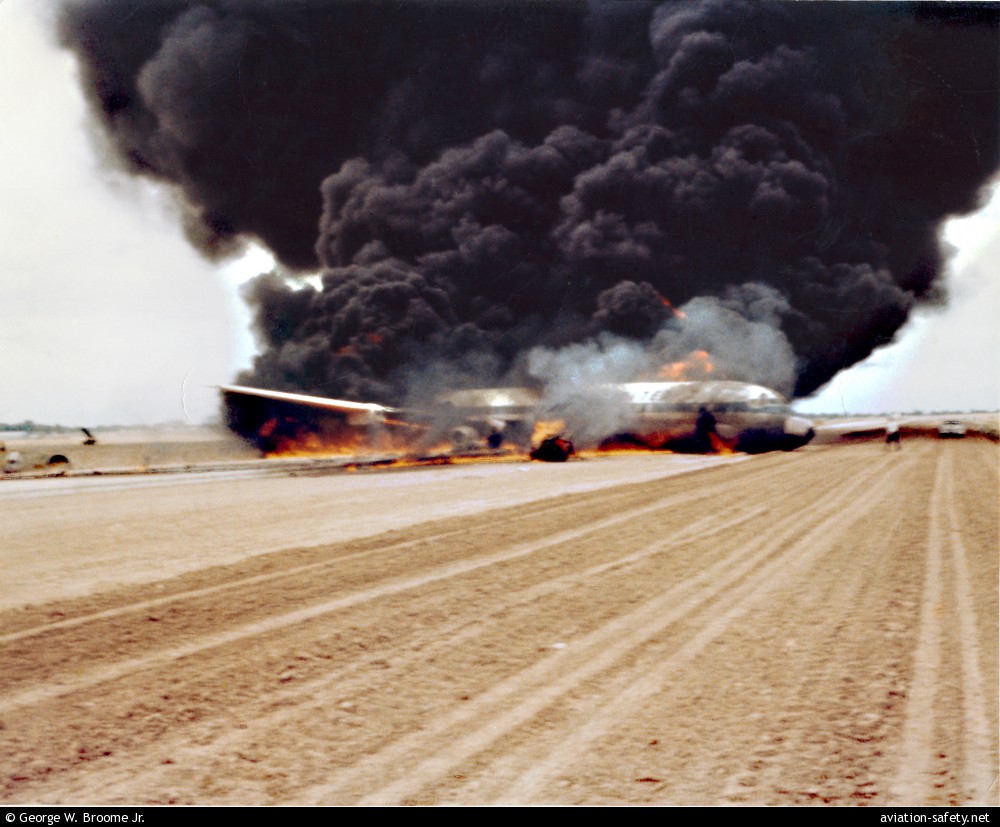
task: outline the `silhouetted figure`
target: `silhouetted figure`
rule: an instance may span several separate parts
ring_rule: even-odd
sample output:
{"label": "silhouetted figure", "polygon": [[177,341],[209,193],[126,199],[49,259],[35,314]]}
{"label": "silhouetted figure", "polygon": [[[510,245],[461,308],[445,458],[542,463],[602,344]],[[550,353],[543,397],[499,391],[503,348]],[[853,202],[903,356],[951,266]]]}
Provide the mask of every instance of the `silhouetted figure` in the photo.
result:
{"label": "silhouetted figure", "polygon": [[894,416],[887,421],[885,428],[886,432],[885,440],[887,448],[894,448],[901,451],[901,436],[898,422]]}
{"label": "silhouetted figure", "polygon": [[695,440],[700,450],[707,453],[712,451],[714,447],[712,436],[717,435],[716,428],[716,420],[714,416],[705,406],[700,407],[698,417],[696,421]]}

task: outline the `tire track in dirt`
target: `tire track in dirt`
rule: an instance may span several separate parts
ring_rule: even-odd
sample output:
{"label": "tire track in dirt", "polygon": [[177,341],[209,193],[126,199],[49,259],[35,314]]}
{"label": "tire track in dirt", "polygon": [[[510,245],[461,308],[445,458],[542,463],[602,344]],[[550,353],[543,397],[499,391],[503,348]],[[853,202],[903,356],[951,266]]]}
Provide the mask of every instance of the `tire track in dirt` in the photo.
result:
{"label": "tire track in dirt", "polygon": [[[915,804],[997,803],[987,801],[987,792],[996,790],[996,767],[991,746],[989,709],[980,660],[980,642],[975,618],[967,557],[955,508],[953,451],[939,451],[930,508],[926,552],[926,571],[922,597],[918,642],[914,655],[914,679],[909,694],[897,765],[899,770],[891,786],[894,801]],[[960,720],[963,730],[965,789],[947,791],[939,777],[947,775],[947,769],[936,769],[946,757],[935,737],[935,721],[943,714],[937,695],[944,678],[943,653],[949,616],[957,623],[958,634],[948,635],[947,644],[960,650],[962,705]],[[946,585],[953,582],[951,590],[946,593]],[[943,577],[947,566],[949,578]]]}
{"label": "tire track in dirt", "polygon": [[928,519],[928,533],[924,583],[920,603],[921,607],[917,647],[913,656],[915,677],[909,690],[904,725],[897,763],[898,771],[891,784],[891,798],[901,802],[924,803],[927,790],[932,788],[931,767],[934,744],[933,731],[927,723],[933,716],[941,657],[942,569],[942,550],[945,529],[942,523],[945,517],[941,503],[944,493],[944,461],[938,460]]}
{"label": "tire track in dirt", "polygon": [[[798,578],[828,552],[840,532],[833,529],[847,528],[841,514],[850,513],[850,522],[860,521],[877,505],[873,493],[883,490],[888,477],[902,475],[898,467],[887,472],[875,472],[873,483],[868,479],[848,481],[817,505],[818,516],[806,527],[793,518],[773,527],[777,531],[762,543],[769,554],[778,553],[749,578],[724,584],[726,609],[721,611],[715,600],[707,600],[687,617],[700,628],[696,634],[674,651],[662,646],[658,657],[647,657],[648,667],[623,674],[607,687],[604,696],[614,699],[591,712],[572,734],[560,738],[558,743],[541,761],[537,756],[523,763],[518,777],[490,801],[496,804],[519,802],[530,804],[550,800],[542,795],[565,767],[578,766],[596,741],[619,727],[624,719],[645,708],[650,697],[661,691],[675,673],[695,660],[709,644],[714,643],[735,623],[767,601],[772,595]],[[638,671],[641,676],[637,681],[632,674]]]}
{"label": "tire track in dirt", "polygon": [[[760,747],[772,755],[731,780],[751,782],[738,801],[759,804],[826,802],[884,805],[906,763],[898,754],[908,694],[919,666],[912,661],[920,640],[919,611],[926,603],[927,517],[936,481],[940,508],[942,485],[968,484],[965,498],[949,497],[947,502],[985,518],[993,514],[991,530],[982,535],[970,520],[951,521],[951,529],[970,554],[969,588],[993,595],[991,601],[965,602],[966,626],[971,629],[982,618],[978,634],[993,645],[979,645],[979,669],[995,676],[996,636],[983,635],[996,625],[996,510],[989,497],[998,487],[968,481],[970,469],[982,467],[970,446],[929,441],[910,442],[904,454],[892,455],[892,462],[917,450],[921,464],[897,492],[890,492],[856,541],[873,543],[868,555],[840,553],[840,559],[880,574],[869,578],[860,602],[846,613],[842,595],[824,604],[831,613],[821,628],[837,632],[822,649],[825,657],[807,667],[792,666],[810,679],[803,682],[804,695],[790,705],[803,714],[789,714],[789,704],[774,698],[768,709],[781,725],[772,727],[773,744]],[[957,608],[940,618],[940,669],[927,681],[934,687],[933,714],[925,722],[928,742],[934,745],[934,770],[908,792],[921,798],[899,799],[895,803],[970,803],[960,790],[971,783],[970,767],[959,762],[969,739],[960,720],[969,694],[960,662],[971,638],[960,630]],[[950,566],[944,565],[932,579],[945,599],[958,589]],[[984,751],[989,776],[996,774],[996,753]],[[937,460],[943,450],[949,453],[948,463],[939,468]],[[990,702],[982,705],[980,719],[989,718]],[[753,640],[759,651],[765,651],[766,637]],[[981,733],[996,732],[995,716]],[[845,569],[833,559],[823,568]],[[780,754],[796,757],[779,765]],[[785,612],[778,620],[791,623],[792,616]],[[995,473],[996,450],[989,458]],[[992,538],[976,545],[975,538]]]}
{"label": "tire track in dirt", "polygon": [[[745,759],[734,773],[721,784],[719,797],[721,802],[744,804],[770,804],[768,798],[775,789],[787,793],[796,787],[788,781],[788,768],[784,760],[787,755],[808,755],[819,738],[816,732],[815,710],[823,707],[822,691],[816,687],[836,681],[834,673],[843,668],[841,661],[833,657],[844,645],[837,646],[841,631],[849,621],[849,613],[856,610],[865,585],[861,579],[854,579],[839,591],[835,602],[837,613],[829,617],[822,643],[817,642],[805,656],[806,664],[797,670],[798,677],[781,689],[782,696],[780,726],[764,727],[753,745],[748,746]],[[840,796],[825,792],[820,784],[814,784],[802,792],[806,798],[827,803],[835,802]],[[857,790],[852,794],[866,797],[874,793]]]}
{"label": "tire track in dirt", "polygon": [[[211,663],[206,662],[204,667],[197,666],[185,647],[176,647],[170,652],[165,652],[162,657],[125,660],[104,671],[78,668],[61,679],[45,670],[40,690],[8,698],[3,706],[10,708],[16,704],[58,702],[59,697],[80,697],[82,691],[92,692],[94,698],[107,696],[107,701],[126,691],[120,678],[130,676],[129,683],[137,689],[144,684],[153,687],[159,682],[155,676],[157,669],[171,675],[181,672],[190,678],[187,685],[193,685],[198,669],[213,669]],[[787,472],[783,468],[789,462],[797,462],[801,457],[773,457],[761,473],[738,475],[734,480],[725,475],[719,476],[705,475],[709,478],[700,485],[670,483],[674,489],[681,489],[683,494],[666,498],[657,495],[659,485],[645,483],[620,487],[616,496],[626,501],[638,496],[652,502],[652,508],[663,507],[668,514],[686,503],[691,506],[724,494],[733,486],[756,486],[763,482],[778,480]],[[586,520],[592,518],[594,497],[573,497],[578,514],[587,516],[577,522],[586,526]],[[610,506],[620,520],[630,521],[632,512],[620,508],[616,499]],[[527,508],[519,516],[522,520],[536,517],[538,508]],[[207,643],[202,637],[200,658],[203,662],[211,654],[203,649]],[[136,670],[146,665],[145,674],[149,674],[138,683]],[[31,713],[39,720],[45,720],[46,714],[36,706],[36,711]],[[204,696],[194,696],[193,701],[196,709],[204,704]],[[89,634],[90,638],[100,640],[101,630],[96,628]],[[268,634],[266,623],[250,631]],[[207,642],[213,644],[221,643],[217,635]],[[43,639],[36,650],[40,652],[43,643],[48,648],[48,642]],[[239,639],[227,648],[241,646]],[[127,707],[132,704],[123,697],[122,702]],[[550,533],[547,538],[550,544],[555,541]],[[260,595],[251,595],[249,599],[259,600]],[[174,684],[173,678],[165,680],[165,684]],[[93,707],[95,702],[87,702],[86,707]],[[323,611],[332,608],[328,604],[323,607]],[[602,494],[600,499],[605,500],[608,495]],[[375,597],[370,593],[360,597]],[[816,474],[821,475],[824,470],[817,470]],[[282,617],[286,623],[290,618]],[[655,516],[655,510],[648,513]]]}
{"label": "tire track in dirt", "polygon": [[[438,525],[451,526],[452,520],[440,520],[407,534],[418,534],[413,539],[398,541],[380,537],[368,538],[343,545],[349,547],[360,547],[361,551],[297,565],[284,565],[278,570],[250,576],[232,576],[236,572],[263,565],[274,553],[260,557],[240,566],[217,566],[220,582],[205,586],[185,587],[183,583],[195,578],[187,576],[177,578],[181,585],[180,589],[155,597],[132,602],[116,601],[107,608],[74,615],[76,604],[89,605],[95,601],[86,598],[73,600],[61,604],[55,621],[47,617],[44,622],[0,634],[0,645],[64,629],[70,629],[87,624],[205,597],[222,597],[229,591],[261,586],[281,580],[290,580],[309,573],[320,573],[326,568],[365,558],[401,552],[419,545],[443,543],[469,534],[468,526],[438,529]],[[602,491],[554,498],[519,506],[515,519],[561,522],[560,513],[575,511],[584,501],[599,504],[607,498]],[[1,615],[6,627],[18,626],[23,616],[44,616],[47,606],[31,612],[9,611]],[[485,512],[479,519],[488,521],[507,518],[507,509]],[[759,469],[763,482],[781,473],[781,468],[773,466]],[[286,558],[294,551],[307,554],[311,549],[304,547],[300,549],[284,549],[276,553]],[[701,490],[688,496],[711,497],[715,492],[711,490]],[[688,473],[714,472],[717,468],[708,468]],[[672,479],[675,474],[664,476],[663,481]],[[330,548],[330,544],[322,544],[321,549]],[[197,579],[204,579],[204,573],[199,573]],[[134,590],[130,589],[125,596],[131,595]]]}
{"label": "tire track in dirt", "polygon": [[[612,802],[650,800],[688,803],[709,800],[685,779],[655,788],[627,776],[630,788],[593,784],[560,794],[559,769],[610,759],[606,740],[626,729],[634,740],[644,704],[651,698],[668,715],[689,681],[695,692],[701,660],[735,654],[733,646],[759,643],[734,633],[784,594],[810,589],[815,594],[795,611],[823,613],[802,632],[819,640],[800,663],[823,684],[833,683],[867,624],[888,614],[851,616],[890,591],[874,589],[879,574],[861,572],[825,597],[823,579],[813,577],[836,554],[839,566],[864,559],[849,549],[877,509],[879,535],[896,534],[890,510],[909,508],[912,469],[927,465],[930,448],[888,455],[857,446],[766,457],[731,468],[559,497],[469,520],[452,518],[368,539],[275,555],[263,571],[254,565],[221,567],[200,578],[165,581],[188,625],[164,637],[141,637],[134,649],[115,649],[95,668],[86,652],[122,619],[144,621],[146,587],[103,595],[103,609],[71,627],[82,639],[39,625],[8,645],[30,643],[38,653],[15,663],[21,689],[2,698],[26,701],[9,716],[0,761],[26,780],[6,781],[5,797],[46,801],[267,803],[355,803]],[[760,790],[786,783],[785,773],[824,747],[799,729],[769,756],[767,718],[731,732],[732,758],[721,755],[707,739],[693,755],[693,766],[726,770],[733,785],[752,777]],[[985,643],[962,661],[962,675],[980,673],[960,694],[962,739],[990,714],[991,677],[997,672],[980,619],[990,606],[983,565],[966,535],[963,558],[944,582],[977,601],[953,627],[974,630]],[[830,698],[793,675],[770,703],[808,691],[792,714],[805,718]],[[963,534],[964,503],[953,490],[938,503],[946,525]],[[995,749],[989,739],[962,752],[961,777],[973,772],[973,754],[995,768]],[[902,726],[903,704],[875,733],[888,744]],[[874,649],[851,674],[873,674],[884,660]],[[710,710],[691,706],[702,736],[713,731]],[[952,464],[921,473],[930,497],[931,473],[955,477]],[[65,753],[74,738],[87,749],[85,757]],[[894,778],[880,763],[869,770],[880,778]],[[228,602],[224,615],[211,611],[218,601]],[[768,680],[762,668],[746,680]],[[911,597],[923,587],[915,572]]]}
{"label": "tire track in dirt", "polygon": [[955,473],[952,467],[954,454],[949,452],[944,456],[948,466],[945,473],[947,513],[949,529],[949,539],[955,576],[955,602],[960,630],[963,697],[964,742],[965,746],[964,776],[968,783],[965,791],[969,802],[977,804],[998,803],[987,799],[991,788],[996,792],[997,776],[991,748],[989,708],[980,658],[981,644],[976,622],[967,551],[961,534],[954,490]]}
{"label": "tire track in dirt", "polygon": [[[759,590],[761,594],[771,592],[765,581],[787,569],[798,553],[813,556],[805,542],[799,542],[775,560],[767,559],[781,551],[783,545],[804,529],[794,516],[776,536],[762,537],[749,551],[737,550],[690,579],[675,585],[640,607],[605,624],[574,646],[542,661],[497,686],[476,701],[398,741],[350,770],[339,774],[336,783],[312,791],[306,799],[314,803],[336,802],[338,793],[352,787],[377,790],[359,801],[364,804],[399,803],[435,779],[447,776],[448,768],[484,749],[587,680],[606,672],[617,662],[679,620],[687,617],[724,593],[727,603],[735,599],[739,605],[711,623],[682,648],[669,668],[690,659],[752,605],[746,594]],[[814,526],[807,537],[821,546],[820,538],[854,500],[854,491],[865,486],[857,505],[871,501],[884,473],[876,468],[849,479],[817,505]],[[616,698],[609,706],[618,705],[623,693],[633,692],[639,697],[659,683],[660,679],[639,681],[633,689],[618,686],[601,694]],[[530,759],[529,777],[542,778],[548,761],[539,766],[536,755]],[[599,734],[597,725],[591,724],[580,748]],[[401,780],[380,788],[377,780],[403,774]],[[552,763],[563,763],[561,754]],[[608,718],[608,708],[600,712]]]}
{"label": "tire track in dirt", "polygon": [[[291,706],[286,705],[274,711],[254,717],[258,728],[265,727],[271,732],[280,733],[297,718],[313,713],[320,713],[330,700],[323,692],[335,689],[364,670],[367,666],[359,661],[300,686],[303,701]],[[524,604],[535,602],[576,583],[590,580],[616,568],[630,565],[661,552],[666,541],[661,541],[631,554],[584,570],[545,581],[518,592],[511,599],[511,603]],[[393,663],[404,668],[439,652],[452,649],[479,633],[482,622],[496,612],[490,612],[472,621],[467,620],[441,627],[438,640],[405,657],[393,656]],[[680,543],[717,536],[761,516],[764,508],[752,507],[726,521],[710,516],[688,527],[671,542]],[[184,737],[158,743],[158,748],[172,756],[171,763],[185,763],[186,757],[196,755],[201,749],[200,745],[189,746]],[[240,754],[240,742],[246,739],[244,731],[227,732],[212,741],[216,751]],[[113,773],[99,785],[110,795],[115,795],[116,782]],[[509,611],[510,605],[505,603],[498,611]],[[132,783],[130,779],[122,786],[127,789]]]}
{"label": "tire track in dirt", "polygon": [[[777,725],[762,727],[754,742],[747,745],[740,766],[719,785],[719,802],[744,805],[773,803],[766,799],[775,790],[785,790],[794,786],[788,779],[788,769],[783,759],[789,755],[808,755],[820,739],[816,724],[816,710],[828,706],[828,699],[823,697],[824,688],[836,682],[836,676],[844,671],[845,650],[853,647],[844,640],[844,632],[864,604],[872,582],[860,576],[833,584],[827,604],[832,607],[820,631],[821,639],[812,640],[801,657],[806,661],[790,671],[793,678],[777,689],[782,697],[774,705],[782,711]],[[815,784],[802,795],[805,799],[827,803],[836,802],[840,796],[822,789],[823,784]],[[895,532],[903,520],[898,514],[891,521],[890,534]],[[785,644],[790,656],[798,649],[794,640]],[[873,507],[878,511],[889,512],[884,499]],[[868,797],[872,792],[855,790],[854,797]],[[814,589],[831,585],[825,581]]]}
{"label": "tire track in dirt", "polygon": [[[731,665],[751,687],[767,686],[770,692],[755,742],[742,749],[731,743],[729,751],[734,758],[719,784],[719,801],[743,804],[881,804],[885,796],[883,748],[896,736],[905,685],[904,663],[908,649],[907,616],[918,604],[908,599],[920,586],[901,574],[889,578],[869,576],[871,572],[894,572],[899,550],[881,539],[903,535],[906,528],[901,502],[923,496],[920,467],[907,469],[905,498],[898,484],[883,492],[863,521],[864,534],[856,529],[838,532],[833,550],[788,592],[787,605],[782,610],[755,614],[752,638],[758,662],[739,659],[746,642],[731,639],[714,653],[716,669],[721,661]],[[714,703],[724,708],[744,708],[728,693],[720,693]],[[775,671],[776,661],[766,653],[777,653],[782,665]],[[708,778],[714,768],[710,759],[703,772]],[[822,612],[822,623],[810,618],[816,610]],[[745,709],[755,710],[754,699],[747,699]],[[696,684],[687,689],[686,696],[699,691]],[[795,635],[784,647],[785,635]]]}
{"label": "tire track in dirt", "polygon": [[[278,614],[273,598],[265,605],[256,599],[263,587],[286,582],[296,586],[295,600],[298,605],[311,598],[301,590],[301,576],[311,574],[319,582],[324,574],[334,577],[345,564],[369,559],[382,560],[420,546],[446,545],[452,540],[470,536],[467,522],[455,529],[451,520],[441,520],[403,534],[410,539],[400,540],[398,534],[352,541],[341,545],[291,550],[264,559],[255,558],[243,566],[215,567],[214,585],[189,587],[184,585],[191,580],[203,582],[207,575],[179,577],[177,587],[170,580],[156,586],[170,588],[169,594],[135,601],[129,599],[135,591],[147,592],[148,588],[130,590],[111,607],[67,618],[32,625],[0,636],[0,645],[39,638],[31,644],[58,650],[64,643],[57,633],[81,628],[84,633],[64,642],[73,646],[75,654],[91,663],[115,655],[114,629],[99,622],[134,615],[144,622],[150,609],[177,609],[189,614],[199,611],[201,606],[211,607],[232,603],[240,607],[234,614],[236,624],[245,624],[248,615],[256,612],[263,616]],[[594,514],[606,507],[607,496],[599,492],[552,499],[520,507],[512,512],[487,512],[481,522],[517,522],[530,528],[532,522],[538,523],[535,533],[546,534],[548,525],[567,522],[560,516],[592,503]],[[718,483],[681,493],[679,497],[659,503],[661,508],[671,509],[690,501],[713,498],[720,489]],[[640,483],[626,486],[640,495],[640,499],[655,503],[655,487]],[[283,564],[279,570],[248,576],[246,572],[303,557],[315,561],[302,564]],[[772,464],[761,469],[758,476],[763,483],[782,473],[781,466]],[[102,641],[90,651],[80,649],[81,636]],[[17,625],[20,610],[1,615],[6,625]],[[176,637],[161,635],[165,639],[159,642],[149,639],[150,649],[155,645],[173,646]],[[0,651],[5,657],[15,660],[24,653],[8,648]],[[76,609],[59,603],[58,615],[72,614]],[[43,605],[31,613],[44,616],[51,610]],[[136,644],[134,626],[127,631],[131,643]],[[222,620],[217,614],[212,623],[218,625]],[[415,564],[414,558],[407,558],[407,565]],[[51,660],[47,664],[50,670],[55,664]],[[707,474],[719,469],[704,469]]]}
{"label": "tire track in dirt", "polygon": [[[102,684],[94,684],[93,678],[113,678],[113,674],[96,675],[91,671],[89,675],[84,675],[85,680],[81,681],[81,675],[79,671],[66,675],[64,681],[49,673],[43,674],[44,681],[51,689],[47,692],[36,693],[35,698],[39,703],[44,702],[47,696],[50,703],[59,703],[58,696],[67,698],[74,697],[84,699],[88,696],[80,693],[85,691],[95,698],[101,698],[104,703],[111,704],[111,699],[121,695],[120,703],[126,708],[133,705],[125,696],[125,685],[120,680],[106,681]],[[677,506],[679,501],[676,497],[664,498],[661,493],[658,497],[658,486],[643,484],[637,485],[628,485],[620,487],[623,494],[618,495],[630,500],[636,493],[643,494],[643,498],[651,501],[656,506],[665,507],[669,510]],[[176,659],[163,662],[159,668],[165,675],[183,672],[189,679],[186,683],[191,686],[198,669],[202,669],[189,657],[183,657],[183,652],[175,649],[173,653]],[[141,691],[142,683],[150,686],[150,692],[155,691],[151,688],[158,682],[155,676],[156,671],[145,670],[149,677],[144,677],[137,683],[138,674],[132,672],[136,661],[129,661],[126,667],[119,668],[115,671],[123,674],[128,673],[130,677],[128,684],[135,691]],[[719,483],[713,485],[696,486],[692,492],[689,485],[673,486],[686,491],[680,499],[689,503],[700,501],[703,497],[715,495],[719,489]],[[575,520],[580,524],[586,524],[586,519],[593,517],[592,499],[584,498],[574,498],[576,510],[582,515],[586,515],[583,520]],[[526,508],[520,516],[521,520],[534,519],[540,511],[536,508]],[[44,710],[36,706],[30,714],[37,720],[43,721],[48,717]],[[628,519],[628,510],[619,508],[617,502],[611,506],[611,510],[617,512],[619,519]],[[543,586],[534,590],[539,595],[551,591]],[[12,699],[15,702],[33,700],[29,697],[23,696]],[[760,476],[765,479],[771,478],[776,472],[772,469],[771,474],[765,473]],[[101,629],[94,629],[91,637],[98,637],[101,633]],[[86,701],[83,706],[90,708],[95,706],[94,702]],[[731,523],[720,525],[719,530],[727,528]],[[160,683],[170,684],[174,682],[172,678]],[[203,652],[202,660],[211,653]],[[204,668],[209,669],[213,668],[211,664],[206,664]],[[699,525],[699,533],[711,534],[711,531],[700,532]],[[38,646],[35,652],[40,652],[42,647]],[[527,594],[526,598],[531,598],[533,594]],[[450,532],[457,536],[459,532]],[[160,704],[156,701],[154,708]],[[568,523],[573,524],[572,518]],[[570,582],[570,578],[563,581]],[[140,706],[138,712],[144,707]],[[547,539],[552,539],[550,534]],[[441,631],[447,632],[448,628]],[[22,714],[28,714],[25,710]],[[730,484],[727,480],[726,485]]]}
{"label": "tire track in dirt", "polygon": [[[155,667],[215,648],[302,623],[318,617],[467,573],[533,554],[549,548],[581,540],[586,537],[642,518],[659,511],[669,511],[691,499],[691,493],[655,499],[651,504],[618,512],[613,516],[587,523],[578,528],[568,529],[482,557],[450,563],[418,576],[394,578],[375,586],[332,600],[311,604],[303,608],[278,615],[267,615],[260,621],[243,624],[226,631],[201,636],[189,643],[96,667],[77,673],[72,683],[72,689],[113,681],[141,670]],[[59,683],[8,694],[0,700],[0,711],[6,711],[64,694],[70,688]],[[461,530],[445,532],[454,536],[462,536]],[[383,547],[369,553],[385,553]],[[410,546],[415,543],[407,542],[401,546]]]}
{"label": "tire track in dirt", "polygon": [[231,579],[214,585],[188,589],[159,597],[127,603],[120,606],[26,628],[0,635],[0,645],[136,613],[140,613],[185,601],[192,601],[206,597],[224,598],[227,592],[261,586],[279,580],[288,579],[319,572],[329,568],[369,557],[377,553],[400,552],[424,542],[442,542],[464,534],[462,528],[438,534],[381,546],[339,556],[334,561],[326,560],[284,568],[280,571]]}
{"label": "tire track in dirt", "polygon": [[[0,628],[7,632],[49,621],[36,607],[47,604],[56,618],[118,605],[125,590],[146,583],[141,593],[147,598],[168,583],[172,586],[188,571],[192,583],[214,568],[241,566],[258,557],[288,550],[328,546],[359,538],[372,538],[387,530],[406,531],[429,520],[465,516],[467,524],[486,511],[515,508],[554,499],[553,494],[583,494],[631,482],[636,483],[745,463],[747,456],[691,458],[632,455],[555,466],[521,463],[476,465],[306,477],[258,479],[203,485],[196,492],[186,491],[189,486],[170,484],[151,492],[127,488],[119,492],[84,490],[59,496],[58,501],[29,500],[5,511],[10,540],[0,552],[14,585],[0,593]],[[31,481],[9,482],[1,493],[31,485]],[[368,488],[379,492],[375,498],[365,495]],[[127,544],[131,553],[120,555]]]}

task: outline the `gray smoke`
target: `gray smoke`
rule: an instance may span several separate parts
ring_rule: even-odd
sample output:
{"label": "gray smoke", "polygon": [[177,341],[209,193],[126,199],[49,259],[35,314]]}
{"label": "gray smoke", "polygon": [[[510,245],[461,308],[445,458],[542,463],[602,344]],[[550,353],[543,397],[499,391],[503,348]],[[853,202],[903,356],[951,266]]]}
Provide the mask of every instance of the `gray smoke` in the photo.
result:
{"label": "gray smoke", "polygon": [[583,342],[556,348],[534,347],[526,353],[521,374],[542,391],[539,415],[541,419],[559,419],[565,422],[569,433],[583,445],[595,443],[606,436],[627,430],[634,417],[630,398],[616,385],[638,381],[729,379],[763,384],[788,395],[795,382],[795,353],[777,323],[789,307],[779,292],[765,285],[750,284],[728,290],[723,298],[695,297],[662,321],[650,339],[636,340],[604,331]]}

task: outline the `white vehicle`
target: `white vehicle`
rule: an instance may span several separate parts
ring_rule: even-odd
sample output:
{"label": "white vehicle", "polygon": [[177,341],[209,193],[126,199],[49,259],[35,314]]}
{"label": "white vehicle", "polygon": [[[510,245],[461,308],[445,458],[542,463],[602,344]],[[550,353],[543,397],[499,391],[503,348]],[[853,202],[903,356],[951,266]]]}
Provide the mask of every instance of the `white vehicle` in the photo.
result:
{"label": "white vehicle", "polygon": [[15,444],[19,446],[21,450],[8,450],[8,444],[0,440],[0,477],[6,477],[11,478],[23,475],[33,475],[56,476],[64,474],[69,468],[71,463],[68,457],[62,453],[49,454],[29,440],[18,440]]}
{"label": "white vehicle", "polygon": [[22,455],[19,451],[12,451],[5,454],[3,466],[3,473],[8,474],[20,472],[24,467],[24,461]]}
{"label": "white vehicle", "polygon": [[0,463],[2,463],[2,472],[4,476],[15,476],[23,473],[51,475],[62,475],[69,467],[70,463],[68,458],[62,454],[53,454],[49,456],[29,453],[27,457],[20,451],[7,451],[0,449]]}
{"label": "white vehicle", "polygon": [[961,438],[965,436],[967,431],[966,425],[960,421],[952,419],[953,420],[947,420],[940,425],[939,430],[939,438]]}

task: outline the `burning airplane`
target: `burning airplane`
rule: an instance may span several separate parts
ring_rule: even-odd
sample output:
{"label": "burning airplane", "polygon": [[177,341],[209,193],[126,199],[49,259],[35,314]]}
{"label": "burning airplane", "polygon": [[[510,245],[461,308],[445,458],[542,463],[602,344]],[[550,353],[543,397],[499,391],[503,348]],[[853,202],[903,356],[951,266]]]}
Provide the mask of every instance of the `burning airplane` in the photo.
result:
{"label": "burning airplane", "polygon": [[[396,432],[396,446],[426,444],[444,438],[453,452],[465,452],[511,445],[541,460],[563,461],[575,451],[571,414],[563,417],[536,388],[520,387],[467,389],[440,394],[431,409],[413,410],[240,386],[220,386],[230,418],[230,425],[266,453],[348,446],[356,450],[359,438],[370,445],[378,442],[386,431]],[[616,430],[603,435],[588,446],[621,445],[689,452],[791,450],[806,444],[815,435],[810,421],[792,413],[782,395],[762,386],[734,381],[681,381],[673,382],[636,382],[587,388],[587,397],[591,405],[600,399],[620,411]]]}

